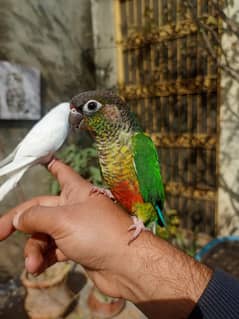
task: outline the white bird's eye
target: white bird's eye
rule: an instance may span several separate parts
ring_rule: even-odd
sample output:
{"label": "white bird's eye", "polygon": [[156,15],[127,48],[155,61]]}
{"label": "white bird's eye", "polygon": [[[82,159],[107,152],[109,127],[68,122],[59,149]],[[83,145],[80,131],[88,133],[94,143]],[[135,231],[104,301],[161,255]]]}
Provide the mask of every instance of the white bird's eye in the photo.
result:
{"label": "white bird's eye", "polygon": [[83,107],[83,112],[89,115],[94,113],[99,110],[102,106],[102,104],[95,100],[91,100],[87,102]]}

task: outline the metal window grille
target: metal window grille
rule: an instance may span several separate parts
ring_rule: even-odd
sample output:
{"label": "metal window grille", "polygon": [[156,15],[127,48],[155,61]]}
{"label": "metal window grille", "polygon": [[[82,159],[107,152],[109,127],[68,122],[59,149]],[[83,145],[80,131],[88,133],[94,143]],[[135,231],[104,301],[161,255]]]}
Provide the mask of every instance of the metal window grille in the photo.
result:
{"label": "metal window grille", "polygon": [[[146,129],[151,135],[158,149],[167,200],[169,207],[177,210],[181,218],[183,226],[214,234],[216,225],[215,225],[217,206],[217,155],[219,126],[218,121],[219,116],[218,85],[219,75],[216,63],[204,49],[199,31],[188,10],[187,1],[175,0],[116,0],[116,20],[118,56],[118,79],[120,92],[128,100],[131,107],[138,115]],[[209,1],[203,0],[190,0],[192,13],[206,23],[214,22],[213,28],[218,32],[219,26],[214,10]]]}

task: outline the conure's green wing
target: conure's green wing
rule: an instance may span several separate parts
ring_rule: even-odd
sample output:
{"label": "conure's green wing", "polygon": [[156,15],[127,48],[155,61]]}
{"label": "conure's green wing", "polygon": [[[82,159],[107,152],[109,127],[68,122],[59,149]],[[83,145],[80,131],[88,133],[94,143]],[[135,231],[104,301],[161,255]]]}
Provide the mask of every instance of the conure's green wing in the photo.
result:
{"label": "conure's green wing", "polygon": [[133,151],[134,165],[138,179],[141,194],[145,202],[149,202],[153,204],[157,211],[161,221],[164,226],[165,224],[162,211],[165,197],[164,190],[160,169],[158,155],[155,146],[150,137],[145,134],[140,132],[135,134],[132,138],[132,147]]}

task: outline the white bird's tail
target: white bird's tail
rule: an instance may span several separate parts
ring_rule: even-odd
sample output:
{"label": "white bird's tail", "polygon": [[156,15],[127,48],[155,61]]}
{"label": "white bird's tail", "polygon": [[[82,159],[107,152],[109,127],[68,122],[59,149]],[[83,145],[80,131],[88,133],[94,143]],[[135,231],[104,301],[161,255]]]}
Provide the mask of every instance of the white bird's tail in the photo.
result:
{"label": "white bird's tail", "polygon": [[0,177],[5,175],[14,173],[14,172],[32,164],[36,161],[36,158],[30,157],[25,157],[27,158],[20,159],[16,159],[12,162],[6,165],[1,168],[0,169]]}
{"label": "white bird's tail", "polygon": [[8,156],[1,161],[0,162],[0,168],[4,166],[14,159],[15,156],[20,145],[20,143]]}
{"label": "white bird's tail", "polygon": [[29,167],[25,167],[13,175],[5,182],[0,186],[0,201],[2,201],[5,196],[16,186],[18,182],[21,178],[28,168]]}

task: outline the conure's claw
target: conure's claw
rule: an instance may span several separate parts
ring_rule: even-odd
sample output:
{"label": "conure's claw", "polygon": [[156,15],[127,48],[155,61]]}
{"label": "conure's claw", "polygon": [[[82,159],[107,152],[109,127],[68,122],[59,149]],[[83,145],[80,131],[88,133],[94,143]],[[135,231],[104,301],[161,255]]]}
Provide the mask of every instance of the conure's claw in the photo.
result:
{"label": "conure's claw", "polygon": [[132,216],[133,222],[133,224],[128,228],[128,232],[129,231],[135,230],[133,236],[131,238],[128,243],[129,244],[133,241],[139,236],[142,231],[151,231],[145,227],[143,222],[136,217],[137,216]]}
{"label": "conure's claw", "polygon": [[102,194],[108,197],[113,200],[115,199],[112,193],[109,189],[101,188],[96,186],[92,186],[91,190],[90,191],[90,195],[95,194],[93,193],[98,194]]}

